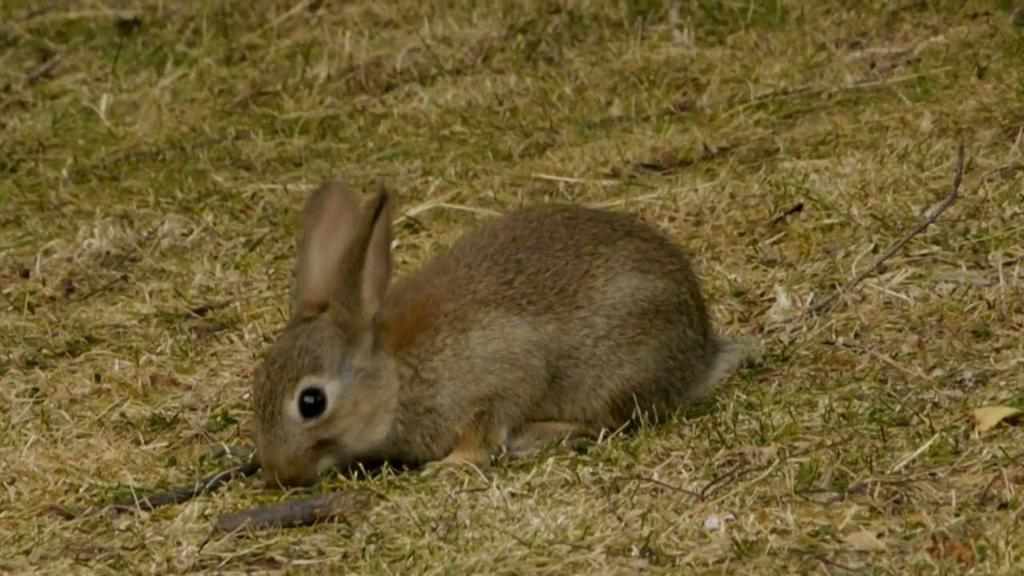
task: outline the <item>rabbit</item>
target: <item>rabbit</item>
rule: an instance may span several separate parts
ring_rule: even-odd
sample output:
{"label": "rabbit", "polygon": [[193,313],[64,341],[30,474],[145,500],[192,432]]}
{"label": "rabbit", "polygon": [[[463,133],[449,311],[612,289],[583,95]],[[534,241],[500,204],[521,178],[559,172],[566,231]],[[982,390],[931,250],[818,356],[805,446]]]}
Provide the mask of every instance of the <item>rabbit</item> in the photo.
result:
{"label": "rabbit", "polygon": [[485,466],[500,453],[523,454],[572,438],[591,438],[632,421],[638,412],[665,416],[686,403],[703,398],[750,354],[741,341],[722,338],[713,331],[699,283],[685,252],[652,227],[625,213],[558,204],[521,208],[478,227],[420,269],[392,283],[392,194],[381,190],[365,203],[339,179],[323,183],[307,200],[291,298],[291,319],[266,351],[252,384],[256,452],[267,485],[302,486],[316,483],[323,472],[368,461],[431,466],[454,464]]}

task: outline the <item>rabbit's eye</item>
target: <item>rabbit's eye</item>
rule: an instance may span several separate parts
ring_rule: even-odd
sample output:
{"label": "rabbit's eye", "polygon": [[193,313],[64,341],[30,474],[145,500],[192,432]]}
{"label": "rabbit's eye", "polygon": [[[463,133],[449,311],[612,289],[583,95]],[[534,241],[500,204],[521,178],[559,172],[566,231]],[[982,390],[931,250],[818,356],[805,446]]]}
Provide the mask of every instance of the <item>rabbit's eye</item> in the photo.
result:
{"label": "rabbit's eye", "polygon": [[299,399],[299,414],[306,420],[310,420],[318,417],[323,414],[326,408],[327,400],[325,394],[320,388],[314,387],[305,388],[300,394]]}

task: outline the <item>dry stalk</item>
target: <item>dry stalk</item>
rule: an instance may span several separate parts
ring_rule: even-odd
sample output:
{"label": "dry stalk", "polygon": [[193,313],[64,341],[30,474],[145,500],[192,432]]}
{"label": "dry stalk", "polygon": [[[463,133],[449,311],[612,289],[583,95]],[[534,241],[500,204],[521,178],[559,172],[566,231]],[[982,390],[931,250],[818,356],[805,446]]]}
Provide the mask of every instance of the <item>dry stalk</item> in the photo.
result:
{"label": "dry stalk", "polygon": [[932,224],[958,199],[965,166],[965,152],[964,145],[961,141],[958,147],[953,183],[950,192],[936,205],[932,209],[927,211],[925,217],[907,234],[891,246],[869,267],[858,274],[838,290],[809,309],[808,314],[814,314],[829,309],[836,301],[840,295],[847,293],[857,287],[863,280],[877,272],[883,264],[898,252],[912,239],[921,233]]}

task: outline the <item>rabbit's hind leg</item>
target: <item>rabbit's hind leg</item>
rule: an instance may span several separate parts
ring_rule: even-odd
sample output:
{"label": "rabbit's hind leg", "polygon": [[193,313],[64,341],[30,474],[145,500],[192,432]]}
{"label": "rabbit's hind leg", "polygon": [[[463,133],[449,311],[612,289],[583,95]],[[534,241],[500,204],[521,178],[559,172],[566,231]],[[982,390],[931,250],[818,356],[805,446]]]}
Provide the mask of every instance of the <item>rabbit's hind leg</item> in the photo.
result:
{"label": "rabbit's hind leg", "polygon": [[506,446],[508,455],[513,458],[523,458],[531,456],[553,445],[562,445],[575,450],[592,444],[598,434],[593,429],[578,423],[548,420],[550,421],[535,421],[527,422],[512,435]]}

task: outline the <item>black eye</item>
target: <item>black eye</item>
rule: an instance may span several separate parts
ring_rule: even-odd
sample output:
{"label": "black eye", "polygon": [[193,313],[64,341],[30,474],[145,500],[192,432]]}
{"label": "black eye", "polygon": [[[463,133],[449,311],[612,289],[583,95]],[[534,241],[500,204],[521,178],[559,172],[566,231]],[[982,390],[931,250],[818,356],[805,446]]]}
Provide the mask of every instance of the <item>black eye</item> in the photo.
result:
{"label": "black eye", "polygon": [[300,394],[298,402],[299,414],[306,420],[310,420],[318,417],[323,414],[326,408],[327,400],[325,394],[320,388],[314,387],[310,387],[303,390]]}

